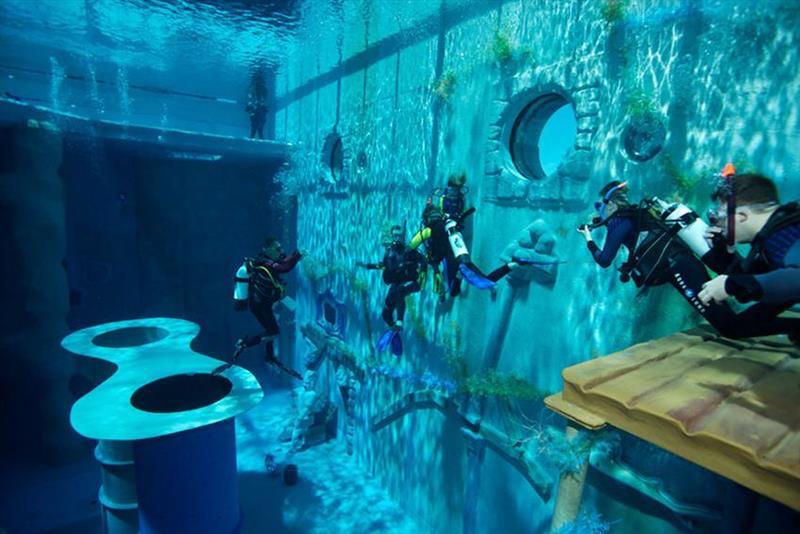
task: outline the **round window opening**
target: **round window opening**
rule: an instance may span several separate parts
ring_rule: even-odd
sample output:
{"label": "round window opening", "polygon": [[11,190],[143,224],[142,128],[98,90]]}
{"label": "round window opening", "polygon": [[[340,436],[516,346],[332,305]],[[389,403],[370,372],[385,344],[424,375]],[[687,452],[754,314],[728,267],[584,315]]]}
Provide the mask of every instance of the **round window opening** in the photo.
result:
{"label": "round window opening", "polygon": [[514,120],[509,139],[509,151],[515,169],[522,176],[529,179],[542,179],[553,175],[569,151],[574,145],[577,133],[576,119],[573,105],[562,95],[557,93],[547,93],[536,98],[524,107]]}
{"label": "round window opening", "polygon": [[326,138],[324,144],[322,162],[328,171],[333,182],[339,182],[342,177],[344,166],[344,160],[343,145],[341,136],[335,132],[331,132]]}

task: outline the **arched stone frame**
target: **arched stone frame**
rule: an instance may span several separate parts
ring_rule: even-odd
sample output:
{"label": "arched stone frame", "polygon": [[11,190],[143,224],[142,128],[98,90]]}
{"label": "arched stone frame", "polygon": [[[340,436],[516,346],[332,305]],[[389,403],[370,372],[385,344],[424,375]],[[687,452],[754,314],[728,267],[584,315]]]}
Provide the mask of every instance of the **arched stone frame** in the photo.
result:
{"label": "arched stone frame", "polygon": [[[558,209],[571,206],[576,208],[585,202],[582,198],[585,183],[590,175],[594,158],[595,139],[600,123],[600,98],[601,84],[596,78],[587,76],[582,78],[576,71],[579,66],[568,70],[567,74],[542,71],[537,77],[530,73],[522,73],[504,81],[498,92],[509,96],[501,96],[495,99],[491,113],[492,118],[485,150],[485,173],[484,199],[490,202],[513,205]],[[575,143],[555,172],[543,179],[532,179],[524,177],[517,171],[509,150],[512,127],[519,113],[537,97],[550,93],[556,93],[574,106],[577,131]]]}

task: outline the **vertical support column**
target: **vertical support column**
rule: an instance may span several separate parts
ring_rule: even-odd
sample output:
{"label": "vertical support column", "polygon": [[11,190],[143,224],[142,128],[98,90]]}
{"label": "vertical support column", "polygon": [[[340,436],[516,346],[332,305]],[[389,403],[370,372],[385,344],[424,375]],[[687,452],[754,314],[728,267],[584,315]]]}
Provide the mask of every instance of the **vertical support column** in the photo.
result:
{"label": "vertical support column", "polygon": [[130,441],[100,440],[95,450],[95,458],[101,464],[102,482],[99,492],[98,500],[101,506],[101,515],[104,534],[135,534],[139,531],[138,524],[138,510],[132,446]]}
{"label": "vertical support column", "polygon": [[233,417],[219,422],[189,430],[134,442],[134,454],[140,529],[141,534],[189,532],[197,534],[231,534],[241,532],[241,513],[238,496],[234,421]]}
{"label": "vertical support column", "polygon": [[486,443],[483,438],[467,429],[461,429],[467,442],[468,467],[467,476],[465,483],[465,490],[463,520],[463,534],[474,534],[479,532],[477,525],[477,508],[480,494],[481,482],[480,478],[486,447]]}
{"label": "vertical support column", "polygon": [[[585,481],[588,468],[588,454],[586,459],[577,472],[570,473],[568,472],[562,474],[559,483],[558,492],[551,525],[550,530],[551,533],[556,532],[562,526],[567,523],[574,522],[577,517],[580,508]],[[568,422],[565,432],[568,443],[572,441],[578,437],[581,430],[571,422]]]}

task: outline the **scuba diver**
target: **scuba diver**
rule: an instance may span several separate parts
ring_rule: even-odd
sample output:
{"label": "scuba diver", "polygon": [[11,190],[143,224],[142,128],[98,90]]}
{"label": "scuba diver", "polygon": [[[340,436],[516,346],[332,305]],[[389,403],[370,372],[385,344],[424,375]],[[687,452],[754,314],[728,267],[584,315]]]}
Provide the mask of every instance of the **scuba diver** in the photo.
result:
{"label": "scuba diver", "polygon": [[266,123],[267,111],[267,89],[265,77],[265,69],[264,65],[260,64],[252,71],[248,95],[248,101],[245,110],[248,113],[250,121],[250,138],[254,139],[257,133],[260,140],[264,138],[263,130]]}
{"label": "scuba diver", "polygon": [[[492,289],[498,281],[518,266],[535,263],[530,261],[515,258],[486,275],[472,262],[461,232],[465,219],[475,212],[474,207],[468,209],[457,216],[443,211],[429,199],[422,215],[422,229],[414,235],[411,241],[410,248],[415,250],[424,243],[428,263],[434,271],[434,289],[440,296],[440,300],[445,300],[447,293],[452,297],[458,296],[461,290],[460,277],[466,279],[468,283],[480,289]],[[444,281],[440,272],[440,265],[443,265]]]}
{"label": "scuba diver", "polygon": [[[602,188],[599,201],[595,205],[599,215],[591,225],[582,225],[577,229],[585,238],[593,258],[603,268],[610,266],[622,245],[629,250],[627,260],[620,269],[622,282],[632,280],[643,292],[646,288],[669,283],[723,336],[737,338],[780,333],[786,326],[782,319],[743,329],[734,311],[726,304],[701,300],[699,294],[709,277],[701,258],[708,259],[712,251],[707,239],[709,226],[685,205],[677,203],[669,204],[656,198],[644,200],[637,205],[631,204],[627,196],[627,182],[612,181]],[[602,250],[593,240],[591,231],[602,226],[607,227],[607,236]]]}
{"label": "scuba diver", "polygon": [[[795,344],[800,344],[800,319],[780,318],[778,315],[800,301],[800,204],[796,202],[781,204],[776,186],[772,180],[760,174],[737,174],[734,165],[728,164],[721,174],[723,179],[712,196],[720,208],[709,213],[713,225],[707,233],[713,248],[704,258],[707,265],[720,275],[705,283],[698,296],[704,304],[722,303],[732,296],[740,302],[757,302],[736,316],[736,330],[742,334],[751,336],[778,333],[786,333]],[[750,243],[749,253],[742,259],[733,248],[738,243]]]}
{"label": "scuba diver", "polygon": [[448,178],[446,187],[442,190],[438,190],[434,191],[434,196],[438,197],[439,207],[442,212],[454,218],[461,218],[466,210],[466,194],[468,190],[465,185],[466,183],[466,172],[452,173]]}
{"label": "scuba diver", "polygon": [[383,271],[383,280],[389,286],[381,316],[390,329],[382,335],[378,343],[378,347],[381,351],[391,345],[394,355],[402,355],[402,342],[399,333],[402,328],[406,305],[404,300],[407,296],[420,290],[422,279],[425,275],[425,258],[417,250],[407,247],[405,243],[405,232],[402,226],[396,225],[391,227],[388,239],[384,240],[384,246],[386,250],[383,260],[379,263],[370,263],[356,262],[357,266],[368,269]]}
{"label": "scuba diver", "polygon": [[274,342],[280,332],[273,310],[273,305],[285,297],[286,287],[279,275],[291,272],[303,255],[297,250],[287,257],[283,251],[280,243],[275,237],[267,237],[263,242],[261,252],[253,258],[245,258],[242,264],[237,271],[234,292],[234,305],[237,312],[249,309],[264,329],[262,333],[252,336],[245,336],[237,341],[235,351],[231,362],[216,369],[214,375],[230,367],[245,349],[266,342],[265,363],[275,366],[299,380],[303,379],[300,374],[286,366],[275,357]]}

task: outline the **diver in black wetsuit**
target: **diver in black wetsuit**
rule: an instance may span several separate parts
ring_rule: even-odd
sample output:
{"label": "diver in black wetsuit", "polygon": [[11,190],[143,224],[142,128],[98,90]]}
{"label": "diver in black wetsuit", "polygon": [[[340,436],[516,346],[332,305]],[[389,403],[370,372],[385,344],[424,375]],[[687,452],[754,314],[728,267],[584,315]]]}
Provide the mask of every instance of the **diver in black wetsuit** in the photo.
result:
{"label": "diver in black wetsuit", "polygon": [[383,270],[383,280],[389,286],[381,316],[390,329],[401,329],[406,306],[405,300],[407,296],[420,290],[420,280],[425,271],[425,258],[416,250],[407,247],[404,242],[404,232],[401,226],[396,225],[391,228],[390,237],[384,244],[386,251],[381,263],[367,263],[357,262],[358,266],[369,269]]}
{"label": "diver in black wetsuit", "polygon": [[[699,296],[704,303],[723,302],[732,296],[741,302],[757,302],[737,316],[736,329],[745,332],[759,331],[769,328],[770,334],[777,327],[780,333],[786,333],[797,344],[800,340],[800,319],[777,318],[779,314],[800,302],[800,204],[793,202],[781,205],[776,185],[766,176],[755,174],[736,174],[733,166],[729,164],[727,180],[721,184],[712,198],[720,203],[709,234],[715,244],[704,259],[709,266],[721,275],[706,283]],[[735,243],[750,243],[750,251],[745,259],[731,252]]]}
{"label": "diver in black wetsuit", "polygon": [[248,114],[250,122],[250,138],[254,139],[257,134],[259,139],[264,139],[264,127],[266,123],[267,113],[267,87],[265,77],[265,67],[262,65],[258,65],[251,74],[251,79],[248,94],[248,101],[245,109]]}
{"label": "diver in black wetsuit", "polygon": [[300,375],[284,366],[276,357],[274,351],[274,339],[279,335],[279,328],[273,310],[273,305],[285,297],[286,287],[279,275],[291,272],[303,255],[297,250],[287,257],[284,253],[279,241],[275,238],[269,237],[264,240],[261,252],[253,258],[246,258],[236,274],[236,286],[234,294],[234,302],[237,310],[249,309],[264,329],[263,333],[253,336],[246,336],[237,341],[234,361],[244,349],[266,342],[265,361],[282,369],[296,378],[301,379]]}
{"label": "diver in black wetsuit", "polygon": [[[475,208],[470,208],[457,216],[446,212],[429,201],[422,214],[423,228],[413,236],[410,247],[415,250],[424,243],[428,262],[434,272],[434,289],[439,292],[442,301],[447,293],[452,297],[458,296],[461,290],[460,276],[464,277],[470,284],[481,289],[492,289],[496,282],[508,274],[519,265],[535,263],[513,257],[511,262],[502,265],[487,275],[482,272],[471,260],[461,232],[464,220],[474,212]],[[439,265],[444,265],[444,289],[442,286]]]}
{"label": "diver in black wetsuit", "polygon": [[[710,256],[708,245],[690,248],[680,234],[681,230],[694,222],[690,217],[684,218],[685,226],[678,225],[678,218],[671,222],[660,210],[664,208],[653,201],[632,205],[627,201],[627,182],[612,181],[601,190],[599,202],[595,205],[600,216],[599,221],[591,226],[584,225],[578,228],[586,239],[588,247],[595,261],[602,267],[609,267],[622,246],[628,249],[628,259],[620,269],[622,281],[632,279],[637,287],[643,288],[669,283],[723,336],[736,338],[783,333],[793,326],[792,320],[773,317],[767,320],[749,321],[744,325],[742,319],[751,317],[745,312],[739,316],[726,304],[703,301],[698,295],[709,278],[702,261],[695,256],[693,249],[705,259]],[[607,236],[602,250],[593,240],[590,229],[607,226]]]}

